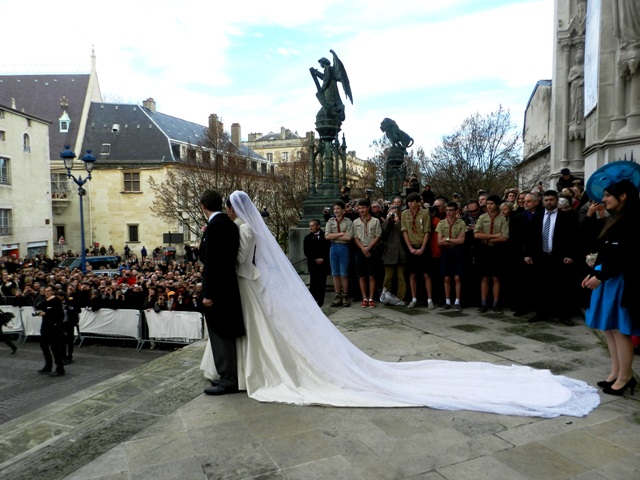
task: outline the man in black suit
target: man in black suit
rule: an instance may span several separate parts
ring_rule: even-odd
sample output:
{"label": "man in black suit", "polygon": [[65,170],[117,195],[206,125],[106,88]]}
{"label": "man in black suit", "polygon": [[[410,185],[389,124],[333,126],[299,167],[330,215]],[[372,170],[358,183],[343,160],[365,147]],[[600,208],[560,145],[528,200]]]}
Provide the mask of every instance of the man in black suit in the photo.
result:
{"label": "man in black suit", "polygon": [[544,212],[533,216],[531,227],[530,243],[526,251],[525,262],[535,266],[537,291],[535,293],[536,315],[528,321],[535,322],[549,319],[553,309],[557,309],[557,313],[561,322],[569,326],[573,325],[570,318],[575,305],[574,285],[576,281],[574,273],[574,263],[579,252],[578,243],[578,222],[575,212],[565,212],[558,209],[558,193],[554,190],[549,190],[543,193]]}
{"label": "man in black suit", "polygon": [[[44,300],[35,306],[35,314],[42,317],[40,345],[42,350],[45,361],[44,367],[37,372],[55,377],[65,375],[64,360],[64,349],[65,335],[62,326],[64,318],[64,313],[62,304],[59,299],[55,296],[53,287],[47,286],[44,290]],[[57,369],[52,373],[52,368],[54,361]]]}
{"label": "man in black suit", "polygon": [[326,285],[329,267],[329,258],[330,242],[325,239],[325,235],[320,226],[320,222],[318,219],[310,220],[309,226],[310,232],[304,239],[303,248],[304,254],[307,259],[307,264],[310,277],[310,291],[320,308],[323,305],[326,291]]}
{"label": "man in black suit", "polygon": [[533,298],[529,289],[522,287],[526,284],[532,283],[535,276],[535,269],[533,264],[524,262],[527,255],[527,247],[530,240],[533,221],[536,216],[542,215],[539,195],[531,192],[525,195],[524,200],[524,210],[513,217],[509,223],[510,240],[512,248],[513,258],[513,291],[512,306],[515,317],[520,317],[533,310],[538,300]]}
{"label": "man in black suit", "polygon": [[219,193],[212,190],[206,190],[200,197],[202,211],[209,220],[200,249],[200,258],[204,265],[203,275],[202,304],[211,344],[216,369],[221,378],[217,381],[213,381],[211,386],[203,392],[210,395],[220,395],[238,392],[236,345],[236,338],[245,335],[241,301],[236,272],[236,263],[240,241],[238,227],[227,215],[222,213],[222,198]]}

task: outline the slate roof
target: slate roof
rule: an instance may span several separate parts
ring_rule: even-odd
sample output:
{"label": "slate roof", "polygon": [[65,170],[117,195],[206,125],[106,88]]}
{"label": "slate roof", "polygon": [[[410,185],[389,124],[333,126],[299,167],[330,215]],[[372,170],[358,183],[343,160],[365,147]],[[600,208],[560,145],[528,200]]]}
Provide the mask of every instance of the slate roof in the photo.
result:
{"label": "slate roof", "polygon": [[[270,141],[281,140],[281,132],[271,132],[255,140],[256,142],[261,141]],[[302,138],[297,133],[291,132],[287,132],[285,135],[285,140],[300,139]]]}
{"label": "slate roof", "polygon": [[[109,164],[134,164],[179,161],[179,145],[199,146],[205,141],[207,127],[152,110],[142,106],[130,104],[92,103],[90,111],[82,150],[90,149],[102,165]],[[266,162],[265,159],[245,146],[240,146],[239,154],[254,160]],[[108,156],[101,156],[101,148],[103,144],[109,144],[110,151]]]}
{"label": "slate roof", "polygon": [[[99,160],[102,144],[110,144],[109,162],[118,163],[128,161],[140,162],[178,161],[176,145],[184,144],[196,146],[202,143],[205,137],[204,131],[207,127],[131,104],[99,103],[93,102],[90,108],[82,150],[76,153],[80,158],[88,148]],[[87,93],[91,74],[47,74],[29,75],[0,75],[0,104],[10,106],[15,98],[15,109],[51,122],[50,131],[50,159],[58,159],[65,145],[75,145],[83,107]],[[69,132],[60,132],[58,120],[63,112],[59,102],[63,96],[68,100],[67,112],[71,120]],[[266,163],[264,158],[242,144],[238,147],[239,155]],[[113,124],[121,125],[117,132],[113,132]]]}
{"label": "slate roof", "polygon": [[28,113],[17,110],[8,105],[4,105],[0,103],[0,110],[3,110],[7,112],[11,112],[17,115],[47,124],[51,123],[47,120]]}
{"label": "slate roof", "polygon": [[[98,158],[100,164],[112,163],[150,162],[175,161],[169,140],[162,130],[152,121],[141,106],[131,104],[101,103],[91,103],[85,134],[82,144],[82,152],[88,149],[92,149],[92,154]],[[103,144],[110,144],[110,151],[108,157],[101,156],[101,148]]]}
{"label": "slate roof", "polygon": [[[39,117],[52,123],[49,129],[50,139],[50,158],[59,160],[59,152],[63,150],[65,144],[74,145],[78,133],[79,121],[81,117],[90,78],[90,74],[60,74],[30,75],[0,75],[0,103],[12,106],[12,99],[15,99],[15,109]],[[58,120],[62,113],[60,100],[63,96],[67,98],[69,105],[67,111],[72,121],[69,132],[60,132]]]}
{"label": "slate roof", "polygon": [[[151,110],[145,107],[141,107],[146,113],[167,136],[173,142],[177,142],[190,145],[201,145],[206,138],[206,131],[207,127],[185,120],[180,119],[166,114]],[[231,143],[227,137],[226,139],[227,144],[223,148],[233,148],[238,149],[238,154],[253,160],[266,161],[266,159],[244,145],[237,146]]]}

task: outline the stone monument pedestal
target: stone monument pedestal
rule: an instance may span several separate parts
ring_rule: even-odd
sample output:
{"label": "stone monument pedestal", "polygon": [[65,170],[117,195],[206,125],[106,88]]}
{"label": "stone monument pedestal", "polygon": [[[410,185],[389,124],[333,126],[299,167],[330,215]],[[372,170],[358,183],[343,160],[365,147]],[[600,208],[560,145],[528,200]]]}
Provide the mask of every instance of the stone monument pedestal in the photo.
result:
{"label": "stone monument pedestal", "polygon": [[384,195],[387,200],[392,200],[394,196],[400,195],[403,188],[403,182],[406,177],[406,167],[404,159],[406,149],[395,147],[389,148],[389,150],[385,164],[385,186]]}
{"label": "stone monument pedestal", "polygon": [[304,237],[309,234],[309,228],[293,227],[289,229],[288,241],[289,239],[289,246],[288,257],[297,273],[300,274],[308,274],[307,264],[303,249]]}

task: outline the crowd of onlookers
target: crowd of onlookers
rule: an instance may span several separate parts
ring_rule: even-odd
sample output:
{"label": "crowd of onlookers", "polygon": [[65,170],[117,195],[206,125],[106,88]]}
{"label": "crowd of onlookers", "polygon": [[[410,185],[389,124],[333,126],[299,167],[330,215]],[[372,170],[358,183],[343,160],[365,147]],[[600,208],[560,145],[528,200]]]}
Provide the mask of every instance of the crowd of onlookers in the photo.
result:
{"label": "crowd of onlookers", "polygon": [[[368,199],[352,200],[347,189],[333,207],[325,210],[326,232],[321,232],[318,223],[315,233],[323,236],[318,255],[307,252],[307,238],[304,245],[314,282],[313,269],[333,276],[336,296],[331,305],[349,305],[352,298],[371,308],[379,297],[385,303],[415,307],[418,301],[426,301],[429,308],[459,309],[476,304],[482,312],[510,307],[517,313],[534,310],[525,298],[535,297],[530,291],[534,282],[517,282],[524,275],[540,278],[549,272],[557,273],[551,266],[547,273],[524,262],[525,256],[535,258],[539,253],[531,243],[530,225],[533,214],[545,210],[546,193],[539,184],[529,192],[511,188],[496,196],[480,190],[477,197],[463,202],[457,192],[446,195],[433,191],[429,185],[420,189],[416,176],[406,180],[402,194],[389,201]],[[118,272],[107,275],[97,271],[62,268],[58,266],[67,254],[57,254],[52,258],[42,255],[24,259],[0,257],[2,280],[0,287],[0,304],[20,306],[35,306],[43,300],[44,289],[50,285],[55,292],[63,291],[68,302],[79,308],[198,311],[200,307],[202,265],[197,259],[197,252],[188,247],[182,260],[161,256],[158,248],[149,257],[144,248],[139,258],[128,249],[119,262]],[[558,181],[554,205],[576,224],[570,255],[574,263],[552,278],[554,290],[563,291],[563,302],[578,305],[577,279],[582,270],[583,260],[607,214],[598,202],[590,202],[584,193],[582,181],[574,178],[566,168]],[[323,301],[326,282],[316,282],[311,288],[319,303]],[[114,253],[111,246],[105,252],[96,251],[89,254]],[[327,256],[319,267],[315,259]]]}
{"label": "crowd of onlookers", "polygon": [[58,266],[67,255],[57,254],[52,258],[42,255],[24,259],[4,257],[0,258],[0,268],[2,272],[2,283],[0,287],[0,304],[19,306],[36,306],[43,300],[44,290],[47,286],[51,286],[55,292],[61,291],[65,293],[68,303],[73,304],[79,308],[89,308],[95,311],[101,308],[118,309],[122,308],[146,310],[151,309],[157,310],[198,311],[200,307],[199,295],[201,290],[201,265],[196,259],[196,254],[189,250],[183,259],[178,261],[171,258],[161,257],[141,259],[131,253],[128,259],[122,258],[116,273],[110,270],[108,275],[100,270],[93,271],[89,265],[86,274],[77,269],[62,268]]}
{"label": "crowd of onlookers", "polygon": [[[173,257],[154,255],[150,258],[142,250],[140,259],[129,250],[121,257],[114,253],[119,267],[112,270],[105,269],[93,270],[90,262],[86,262],[86,273],[77,268],[60,267],[67,254],[57,254],[52,258],[43,255],[22,259],[11,257],[0,257],[0,269],[2,277],[0,288],[0,311],[5,304],[20,307],[32,306],[35,314],[42,317],[40,343],[45,359],[45,366],[38,372],[58,376],[65,374],[64,366],[73,362],[75,332],[78,328],[80,313],[85,309],[96,311],[103,309],[131,309],[147,311],[201,311],[202,272],[201,263],[197,261],[197,250],[187,249],[185,257],[177,262]],[[17,348],[0,328],[0,338],[15,352]],[[146,324],[141,334],[147,339]],[[150,348],[155,348],[155,341],[150,341]]]}
{"label": "crowd of onlookers", "polygon": [[[490,311],[501,313],[508,307],[517,316],[533,313],[532,322],[557,317],[565,324],[572,325],[571,317],[588,305],[589,293],[579,288],[581,276],[589,269],[584,261],[608,215],[598,198],[591,202],[585,193],[583,181],[572,176],[568,169],[563,169],[555,189],[544,189],[541,182],[525,192],[511,187],[500,193],[479,191],[477,196],[465,201],[456,192],[434,192],[428,184],[421,188],[415,176],[408,178],[403,193],[390,200],[351,199],[347,188],[331,208],[324,211],[325,231],[321,233],[319,220],[311,222],[311,233],[305,240],[305,252],[311,277],[311,292],[322,306],[321,284],[332,274],[335,293],[331,306],[349,306],[352,301],[360,302],[360,307],[376,307],[376,302],[413,308],[422,301],[429,309],[456,310],[474,306],[480,314]],[[555,231],[551,232],[551,244],[545,236],[542,220],[545,212],[558,213]]]}

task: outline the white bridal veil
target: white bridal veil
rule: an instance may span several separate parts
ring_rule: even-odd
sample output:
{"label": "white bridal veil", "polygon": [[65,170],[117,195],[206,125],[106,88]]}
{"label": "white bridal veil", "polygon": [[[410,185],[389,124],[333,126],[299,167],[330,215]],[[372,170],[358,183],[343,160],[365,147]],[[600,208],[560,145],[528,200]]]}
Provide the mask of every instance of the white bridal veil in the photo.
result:
{"label": "white bridal veil", "polygon": [[236,190],[229,198],[237,215],[252,229],[256,242],[255,262],[261,276],[259,281],[262,285],[251,303],[259,302],[249,319],[245,315],[245,321],[257,323],[248,327],[248,338],[250,357],[247,361],[247,390],[251,398],[261,401],[309,405],[313,404],[360,407],[398,407],[421,406],[452,410],[463,409],[514,415],[550,417],[561,415],[585,416],[600,403],[596,389],[583,382],[524,366],[500,366],[487,363],[428,360],[413,362],[384,362],[371,358],[348,341],[322,312],[267,227],[261,215],[246,193]]}

